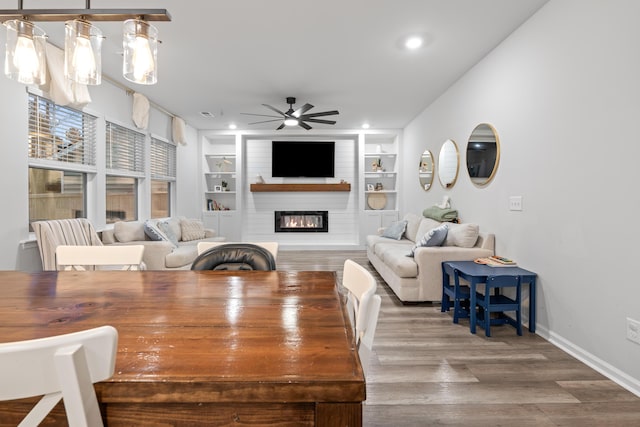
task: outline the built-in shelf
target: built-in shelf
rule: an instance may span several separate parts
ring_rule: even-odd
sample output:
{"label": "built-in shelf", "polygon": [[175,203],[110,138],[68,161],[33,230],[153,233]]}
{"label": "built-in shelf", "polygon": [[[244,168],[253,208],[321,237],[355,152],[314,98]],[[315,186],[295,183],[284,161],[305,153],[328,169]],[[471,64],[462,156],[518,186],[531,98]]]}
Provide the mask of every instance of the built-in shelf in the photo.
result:
{"label": "built-in shelf", "polygon": [[304,184],[300,183],[296,184],[256,184],[250,184],[250,191],[253,192],[329,192],[338,191],[349,192],[352,186],[348,183],[326,184]]}

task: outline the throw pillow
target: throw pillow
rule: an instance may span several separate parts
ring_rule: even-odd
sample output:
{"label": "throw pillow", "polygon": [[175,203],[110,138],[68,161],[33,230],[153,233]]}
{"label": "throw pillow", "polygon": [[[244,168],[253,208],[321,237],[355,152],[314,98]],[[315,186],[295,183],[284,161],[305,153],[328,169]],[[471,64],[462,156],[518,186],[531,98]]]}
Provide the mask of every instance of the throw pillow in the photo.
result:
{"label": "throw pillow", "polygon": [[166,235],[161,230],[158,226],[156,220],[146,220],[144,224],[144,232],[151,240],[156,241],[170,241]]}
{"label": "throw pillow", "polygon": [[444,242],[447,236],[449,228],[447,224],[443,224],[433,229],[424,234],[424,236],[418,241],[417,241],[415,246],[411,249],[411,253],[406,256],[410,257],[414,257],[415,251],[418,247],[426,247],[441,246]]}
{"label": "throw pillow", "polygon": [[476,224],[469,224],[471,223],[462,224],[448,223],[449,229],[444,245],[447,246],[453,246],[469,248],[474,247],[478,239],[479,231],[479,226]]}
{"label": "throw pillow", "polygon": [[181,227],[182,236],[182,240],[185,241],[196,240],[205,238],[205,230],[202,221],[195,219],[182,219],[180,223]]}
{"label": "throw pillow", "polygon": [[174,246],[178,246],[178,238],[175,233],[171,225],[168,221],[159,221],[157,224],[158,228],[164,233],[167,238]]}
{"label": "throw pillow", "polygon": [[114,224],[114,235],[117,241],[125,243],[135,241],[144,241],[145,237],[144,228],[142,223],[135,221],[119,221]]}
{"label": "throw pillow", "polygon": [[391,238],[399,241],[402,237],[407,225],[407,220],[402,220],[398,221],[392,223],[383,231],[382,236],[383,237]]}

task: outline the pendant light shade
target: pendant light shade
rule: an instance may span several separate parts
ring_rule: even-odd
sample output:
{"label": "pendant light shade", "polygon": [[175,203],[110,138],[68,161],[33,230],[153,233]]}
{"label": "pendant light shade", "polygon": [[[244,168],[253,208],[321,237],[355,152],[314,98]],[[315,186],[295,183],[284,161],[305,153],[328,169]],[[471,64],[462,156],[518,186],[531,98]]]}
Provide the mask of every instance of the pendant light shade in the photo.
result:
{"label": "pendant light shade", "polygon": [[7,30],[5,59],[4,66],[4,72],[7,77],[24,84],[32,84],[41,85],[45,83],[46,77],[46,61],[45,57],[46,35],[43,30],[28,21],[20,19],[15,19],[4,22]]}
{"label": "pendant light shade", "polygon": [[101,48],[103,39],[102,32],[88,21],[77,19],[65,22],[65,76],[73,81],[77,83],[88,85],[99,85],[101,82]]}
{"label": "pendant light shade", "polygon": [[123,47],[124,51],[123,68],[123,76],[129,81],[141,84],[149,85],[157,83],[157,54],[158,32],[155,27],[140,19],[129,19],[124,22],[123,29]]}

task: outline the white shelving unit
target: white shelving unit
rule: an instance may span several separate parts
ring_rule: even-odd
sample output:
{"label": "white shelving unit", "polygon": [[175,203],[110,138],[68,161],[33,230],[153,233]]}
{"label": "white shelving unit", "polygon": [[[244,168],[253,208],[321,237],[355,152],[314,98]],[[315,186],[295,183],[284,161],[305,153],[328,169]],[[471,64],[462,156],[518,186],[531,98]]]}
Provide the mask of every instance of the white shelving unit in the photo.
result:
{"label": "white shelving unit", "polygon": [[221,135],[209,138],[203,145],[203,186],[204,190],[203,205],[203,222],[207,228],[215,229],[217,234],[226,238],[230,241],[240,239],[240,216],[238,210],[238,196],[240,191],[239,166],[235,135]]}

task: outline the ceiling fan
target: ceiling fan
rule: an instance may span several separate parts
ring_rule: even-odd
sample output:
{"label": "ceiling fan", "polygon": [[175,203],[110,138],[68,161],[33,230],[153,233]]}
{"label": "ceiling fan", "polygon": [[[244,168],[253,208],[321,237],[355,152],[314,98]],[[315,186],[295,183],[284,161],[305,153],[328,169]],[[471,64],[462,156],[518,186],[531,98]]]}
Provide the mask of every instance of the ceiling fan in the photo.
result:
{"label": "ceiling fan", "polygon": [[285,113],[272,106],[267,104],[261,104],[280,115],[273,115],[246,113],[241,113],[241,114],[266,117],[273,117],[274,119],[265,120],[251,123],[249,125],[262,123],[282,121],[282,123],[275,129],[278,130],[282,129],[286,126],[299,126],[307,130],[313,128],[306,122],[334,125],[337,121],[331,120],[318,119],[317,117],[336,115],[340,113],[336,110],[313,113],[306,113],[315,106],[307,103],[294,111],[293,106],[296,102],[296,97],[287,97],[285,101],[289,104],[289,108]]}

